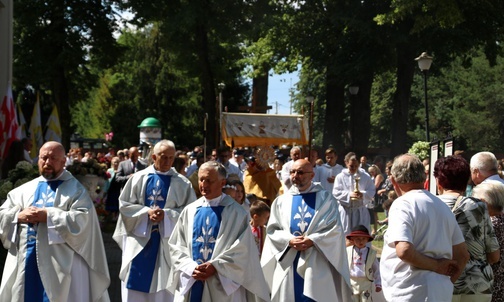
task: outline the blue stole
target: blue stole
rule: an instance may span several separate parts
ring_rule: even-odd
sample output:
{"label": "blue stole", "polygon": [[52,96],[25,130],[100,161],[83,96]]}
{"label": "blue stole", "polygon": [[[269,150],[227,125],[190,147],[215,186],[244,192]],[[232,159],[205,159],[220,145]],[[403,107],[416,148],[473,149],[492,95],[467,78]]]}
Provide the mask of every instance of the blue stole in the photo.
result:
{"label": "blue stole", "polygon": [[[36,247],[36,241],[37,233],[36,226],[29,222],[27,232],[27,251],[25,265],[25,287],[24,291],[25,301],[38,301],[49,302],[49,299],[41,281],[40,274],[38,269]],[[32,205],[39,208],[50,207],[54,207],[54,200],[58,186],[64,181],[60,180],[56,180],[54,181],[40,181],[36,189]]]}
{"label": "blue stole", "polygon": [[[132,261],[129,274],[129,277],[126,283],[126,288],[142,292],[149,293],[152,281],[161,239],[160,237],[158,225],[153,225],[151,229],[150,239],[146,245],[142,250]],[[166,200],[171,181],[171,175],[166,175],[153,173],[148,175],[146,186],[145,204],[153,208],[157,206],[162,209],[165,207]]]}
{"label": "blue stole", "polygon": [[[293,195],[292,204],[290,228],[291,233],[295,236],[303,236],[308,228],[315,214],[316,192],[311,193],[306,193],[299,195]],[[304,280],[297,272],[296,268],[297,268],[300,255],[300,252],[298,251],[293,263],[294,281],[294,293],[296,302],[305,301],[315,301],[303,295],[304,287]]]}
{"label": "blue stole", "polygon": [[[192,252],[193,260],[199,264],[203,264],[212,258],[213,253],[217,237],[219,233],[222,216],[222,212],[225,206],[217,206],[215,207],[198,207],[194,219],[192,242]],[[191,289],[190,300],[192,302],[196,302],[201,301],[203,293],[204,282],[197,280],[193,285]]]}

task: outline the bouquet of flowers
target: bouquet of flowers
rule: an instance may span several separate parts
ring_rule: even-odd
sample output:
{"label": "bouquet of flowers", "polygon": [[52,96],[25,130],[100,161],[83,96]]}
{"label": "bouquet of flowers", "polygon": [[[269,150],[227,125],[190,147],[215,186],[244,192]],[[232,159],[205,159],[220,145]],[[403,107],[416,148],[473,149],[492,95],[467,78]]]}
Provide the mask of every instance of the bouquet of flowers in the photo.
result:
{"label": "bouquet of flowers", "polygon": [[39,172],[37,166],[30,163],[26,161],[20,161],[13,170],[9,171],[7,179],[0,180],[0,199],[4,201],[7,197],[7,194],[13,189],[39,176]]}

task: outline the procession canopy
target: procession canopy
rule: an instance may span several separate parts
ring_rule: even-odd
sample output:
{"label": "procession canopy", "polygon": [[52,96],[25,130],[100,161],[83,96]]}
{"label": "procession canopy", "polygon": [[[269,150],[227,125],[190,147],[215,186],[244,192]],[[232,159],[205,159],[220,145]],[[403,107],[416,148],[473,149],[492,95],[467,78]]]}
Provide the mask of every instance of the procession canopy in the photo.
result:
{"label": "procession canopy", "polygon": [[291,145],[304,145],[308,144],[308,121],[301,115],[281,115],[261,114],[239,113],[222,113],[222,138],[228,146],[257,146],[280,145],[284,144]]}

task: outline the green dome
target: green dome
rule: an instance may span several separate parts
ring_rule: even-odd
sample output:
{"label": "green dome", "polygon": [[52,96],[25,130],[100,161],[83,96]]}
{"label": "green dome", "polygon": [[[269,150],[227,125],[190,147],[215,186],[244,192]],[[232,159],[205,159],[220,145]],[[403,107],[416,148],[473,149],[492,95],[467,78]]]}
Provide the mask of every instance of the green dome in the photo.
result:
{"label": "green dome", "polygon": [[139,128],[148,128],[146,127],[153,128],[160,128],[161,126],[159,120],[153,117],[149,117],[145,119],[144,119],[138,127]]}

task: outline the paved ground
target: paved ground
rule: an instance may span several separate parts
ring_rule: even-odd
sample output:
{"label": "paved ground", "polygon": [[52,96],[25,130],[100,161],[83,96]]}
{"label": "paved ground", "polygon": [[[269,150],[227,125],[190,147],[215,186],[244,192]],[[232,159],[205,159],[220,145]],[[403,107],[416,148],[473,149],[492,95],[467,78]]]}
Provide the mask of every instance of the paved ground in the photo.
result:
{"label": "paved ground", "polygon": [[[112,240],[112,235],[115,225],[114,223],[108,223],[105,227],[103,232],[102,232],[107,258],[111,280],[111,284],[108,291],[109,292],[110,300],[113,302],[121,302],[121,291],[120,289],[121,285],[120,281],[118,277],[121,263],[121,258],[122,252],[115,241]],[[373,302],[385,302],[382,292],[379,293],[373,293]],[[1,257],[5,257],[2,252],[7,251],[0,247],[0,268],[0,272],[3,271],[3,267],[4,259],[1,259]]]}
{"label": "paved ground", "polygon": [[[109,295],[112,302],[121,302],[120,287],[121,285],[118,276],[120,268],[121,262],[121,255],[122,253],[116,242],[112,240],[113,225],[107,225],[103,233],[102,233],[108,261],[109,266],[109,270],[111,278],[111,285],[109,289]],[[380,293],[373,292],[372,297],[374,302],[386,302],[381,291]]]}
{"label": "paved ground", "polygon": [[109,269],[111,280],[111,284],[108,290],[111,302],[121,302],[121,284],[119,278],[119,272],[121,264],[121,260],[122,252],[118,245],[112,238],[113,231],[115,224],[109,223],[104,229],[102,233]]}

